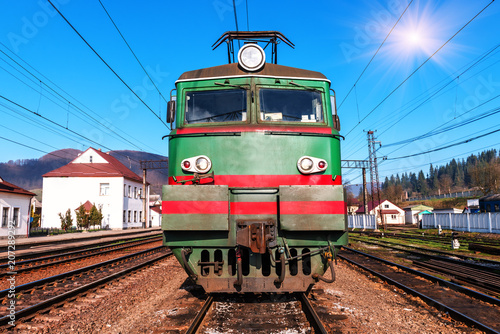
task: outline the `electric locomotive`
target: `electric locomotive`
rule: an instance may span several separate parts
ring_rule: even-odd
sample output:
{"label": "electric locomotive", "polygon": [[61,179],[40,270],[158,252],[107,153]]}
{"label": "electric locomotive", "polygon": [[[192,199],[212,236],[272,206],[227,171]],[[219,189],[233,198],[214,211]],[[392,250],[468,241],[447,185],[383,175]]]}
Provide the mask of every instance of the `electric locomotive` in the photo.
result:
{"label": "electric locomotive", "polygon": [[[224,43],[228,45],[228,64],[183,73],[176,82],[176,95],[168,104],[167,121],[175,125],[167,136],[169,143],[169,180],[162,190],[162,224],[164,244],[170,248],[190,278],[208,292],[305,292],[318,280],[332,282],[335,278],[333,264],[336,250],[347,243],[347,219],[341,178],[339,120],[336,112],[334,91],[330,87],[330,82],[322,73],[277,65],[277,45],[281,42],[293,47],[292,43],[278,31],[258,32],[227,32],[214,44],[214,48]],[[266,62],[265,50],[258,43],[271,45],[271,62]],[[235,62],[235,41],[244,41]]]}

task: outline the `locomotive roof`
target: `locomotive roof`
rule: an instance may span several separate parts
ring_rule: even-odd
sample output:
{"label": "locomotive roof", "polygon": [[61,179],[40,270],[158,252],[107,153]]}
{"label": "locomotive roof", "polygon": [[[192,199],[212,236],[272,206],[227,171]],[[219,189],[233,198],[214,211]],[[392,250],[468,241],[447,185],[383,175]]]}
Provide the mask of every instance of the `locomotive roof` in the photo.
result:
{"label": "locomotive roof", "polygon": [[322,73],[314,71],[307,70],[291,67],[268,63],[259,71],[251,72],[244,71],[236,62],[229,64],[189,71],[182,74],[177,81],[186,81],[225,77],[246,77],[251,76],[266,77],[293,78],[297,79],[300,78],[312,80],[326,81],[331,82]]}

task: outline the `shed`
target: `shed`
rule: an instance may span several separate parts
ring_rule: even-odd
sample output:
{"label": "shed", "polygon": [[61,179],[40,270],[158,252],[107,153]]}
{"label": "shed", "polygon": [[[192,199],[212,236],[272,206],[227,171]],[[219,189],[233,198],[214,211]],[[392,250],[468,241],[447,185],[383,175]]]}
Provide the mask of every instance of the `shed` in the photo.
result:
{"label": "shed", "polygon": [[479,201],[480,212],[500,212],[500,194],[492,194],[494,195],[489,195],[481,197]]}

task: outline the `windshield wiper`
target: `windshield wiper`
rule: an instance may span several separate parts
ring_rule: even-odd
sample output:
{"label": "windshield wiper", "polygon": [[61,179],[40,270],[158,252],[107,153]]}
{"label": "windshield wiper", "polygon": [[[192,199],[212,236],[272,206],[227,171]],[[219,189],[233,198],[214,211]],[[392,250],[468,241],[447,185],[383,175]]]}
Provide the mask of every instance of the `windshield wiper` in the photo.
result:
{"label": "windshield wiper", "polygon": [[224,86],[234,87],[237,88],[245,90],[246,90],[250,89],[242,85],[235,85],[227,83],[214,82],[215,85]]}
{"label": "windshield wiper", "polygon": [[290,84],[296,86],[304,88],[308,90],[316,91],[321,93],[323,92],[319,89],[312,87],[307,86],[291,81]]}

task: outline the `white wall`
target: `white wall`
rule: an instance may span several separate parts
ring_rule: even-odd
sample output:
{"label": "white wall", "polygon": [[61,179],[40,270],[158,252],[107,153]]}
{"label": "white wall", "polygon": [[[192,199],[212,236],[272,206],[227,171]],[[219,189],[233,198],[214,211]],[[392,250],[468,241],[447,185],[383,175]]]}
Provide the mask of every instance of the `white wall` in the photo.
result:
{"label": "white wall", "polygon": [[[103,222],[102,223],[103,227],[108,226],[112,229],[118,229],[143,226],[140,222],[123,223],[123,210],[131,210],[131,220],[133,220],[133,211],[137,211],[137,219],[138,221],[139,211],[142,211],[142,200],[139,198],[134,198],[124,197],[124,183],[132,188],[137,187],[142,187],[142,183],[126,180],[122,177],[44,177],[43,182],[42,223],[41,226],[45,228],[49,227],[60,228],[61,225],[58,213],[64,214],[70,208],[74,220],[72,225],[76,226],[76,217],[75,210],[82,204],[88,200],[97,206],[102,205]],[[108,195],[100,195],[100,183],[109,183],[109,190]]]}
{"label": "white wall", "polygon": [[27,236],[28,228],[29,213],[31,200],[31,196],[9,193],[0,192],[0,237],[8,237],[8,224],[7,222],[7,226],[2,226],[3,212],[3,208],[9,208],[8,218],[8,222],[11,222],[13,221],[14,208],[19,208],[19,226],[15,228],[15,235],[20,236]]}
{"label": "white wall", "polygon": [[[126,215],[126,219],[123,223],[123,211],[121,212],[122,218],[123,228],[135,228],[143,226],[142,221],[140,218],[140,214],[143,210],[143,202],[139,195],[139,191],[142,192],[142,183],[140,183],[128,180],[125,180],[126,193],[124,193],[124,187],[122,184],[122,193],[121,191],[123,202],[122,200],[123,210],[127,210]],[[128,220],[128,211],[130,211],[130,223]],[[130,188],[131,193],[128,192]],[[135,213],[135,220],[134,217],[134,211]],[[147,186],[147,191],[149,190]],[[137,189],[137,192],[134,190]],[[146,201],[149,203],[149,200]]]}

